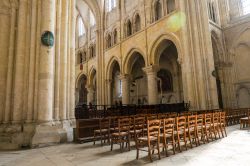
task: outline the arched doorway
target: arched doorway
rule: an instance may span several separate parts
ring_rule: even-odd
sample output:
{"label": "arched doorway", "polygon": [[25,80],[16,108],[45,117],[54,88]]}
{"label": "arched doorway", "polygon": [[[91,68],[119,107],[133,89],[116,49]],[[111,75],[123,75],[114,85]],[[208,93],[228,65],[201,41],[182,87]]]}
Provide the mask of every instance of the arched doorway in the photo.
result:
{"label": "arched doorway", "polygon": [[83,75],[79,78],[76,90],[76,105],[81,104],[87,104],[87,92],[88,94],[87,87],[87,79],[86,75]]}
{"label": "arched doorway", "polygon": [[148,104],[147,89],[147,78],[143,69],[145,66],[145,62],[143,56],[138,52],[134,52],[130,58],[129,62],[128,63],[129,67],[127,68],[129,69],[130,81],[129,87],[130,91],[130,103],[133,104]]}
{"label": "arched doorway", "polygon": [[111,94],[110,92],[111,103],[114,104],[117,102],[122,100],[122,88],[120,76],[120,67],[117,61],[114,61],[112,65],[111,74]]}
{"label": "arched doorway", "polygon": [[156,50],[157,50],[156,55],[157,53],[159,67],[160,68],[157,74],[158,80],[158,89],[159,99],[160,103],[166,104],[171,103],[178,103],[183,101],[183,93],[182,76],[181,67],[178,62],[177,60],[178,58],[178,54],[177,49],[175,45],[172,41],[164,39],[158,46]]}
{"label": "arched doorway", "polygon": [[211,36],[212,43],[213,53],[214,63],[215,69],[213,73],[213,75],[216,79],[217,92],[218,98],[219,108],[223,109],[221,108],[225,107],[223,105],[223,101],[222,90],[221,81],[219,69],[220,69],[219,66],[219,50],[216,43],[215,38],[216,37]]}
{"label": "arched doorway", "polygon": [[96,105],[97,103],[97,91],[96,93],[97,87],[97,77],[96,79],[97,73],[95,69],[92,69],[90,73],[88,88],[88,90],[87,88],[88,92],[87,101],[89,105],[90,103]]}

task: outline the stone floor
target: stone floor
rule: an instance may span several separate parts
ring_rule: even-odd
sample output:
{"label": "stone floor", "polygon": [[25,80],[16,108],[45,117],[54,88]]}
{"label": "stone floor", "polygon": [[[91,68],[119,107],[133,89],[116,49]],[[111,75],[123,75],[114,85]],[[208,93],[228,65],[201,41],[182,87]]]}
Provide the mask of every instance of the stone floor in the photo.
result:
{"label": "stone floor", "polygon": [[207,166],[205,165],[214,166],[250,166],[250,132],[246,130],[239,130],[239,125],[227,128],[228,133],[228,137],[213,142],[208,144],[202,145],[196,148],[190,149],[165,158],[163,153],[160,161],[155,156],[154,162],[151,164],[147,158],[147,153],[141,153],[139,161],[135,159],[136,155],[136,151],[134,149],[129,152],[120,153],[118,146],[115,146],[113,152],[110,151],[110,146],[93,146],[92,143],[82,144],[67,144],[36,149],[17,151],[10,151],[0,152],[0,165],[13,166],[21,165],[38,166],[52,166],[56,165],[60,166],[67,165],[71,166],[72,165],[97,166],[99,165],[104,166],[106,165],[111,166],[115,166],[122,165],[120,166],[139,165],[150,165],[159,166],[163,165],[172,166]]}

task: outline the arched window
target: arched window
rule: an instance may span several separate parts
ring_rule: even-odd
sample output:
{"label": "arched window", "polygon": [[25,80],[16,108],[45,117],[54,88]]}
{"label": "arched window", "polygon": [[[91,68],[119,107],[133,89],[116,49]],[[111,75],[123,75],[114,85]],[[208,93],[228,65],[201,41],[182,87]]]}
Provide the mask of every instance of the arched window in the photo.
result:
{"label": "arched window", "polygon": [[216,13],[215,6],[214,2],[208,2],[209,14],[210,21],[211,20],[214,22],[216,22]]}
{"label": "arched window", "polygon": [[92,12],[90,10],[90,26],[93,27],[96,23],[95,18]]}
{"label": "arched window", "polygon": [[250,1],[248,0],[243,0],[241,1],[242,3],[243,15],[249,14],[250,12]]}
{"label": "arched window", "polygon": [[162,16],[162,6],[160,0],[156,0],[154,8],[155,10],[155,21],[159,20]]}
{"label": "arched window", "polygon": [[90,53],[89,57],[92,58],[94,57],[94,46],[92,44],[89,49],[89,53]]}
{"label": "arched window", "polygon": [[111,41],[111,36],[112,35],[108,34],[107,39],[107,48],[110,48],[112,46]]}
{"label": "arched window", "polygon": [[132,35],[132,25],[130,19],[129,21],[128,19],[127,23],[126,27],[127,25],[126,31],[127,29],[127,37],[131,35]]}
{"label": "arched window", "polygon": [[78,34],[79,36],[83,36],[85,33],[85,29],[82,18],[80,16],[78,19]]}
{"label": "arched window", "polygon": [[117,30],[115,29],[113,33],[113,41],[114,45],[117,44]]}
{"label": "arched window", "polygon": [[135,17],[135,32],[136,32],[140,31],[141,27],[141,22],[139,14],[138,13]]}
{"label": "arched window", "polygon": [[175,0],[167,0],[167,14],[170,14],[171,13],[176,9],[175,4]]}
{"label": "arched window", "polygon": [[117,6],[116,1],[117,0],[108,0],[107,3],[108,1],[107,8],[108,13],[109,12]]}
{"label": "arched window", "polygon": [[82,55],[82,58],[83,62],[86,62],[87,58],[87,55],[85,50]]}
{"label": "arched window", "polygon": [[82,64],[83,62],[83,56],[82,52],[79,52],[79,63]]}

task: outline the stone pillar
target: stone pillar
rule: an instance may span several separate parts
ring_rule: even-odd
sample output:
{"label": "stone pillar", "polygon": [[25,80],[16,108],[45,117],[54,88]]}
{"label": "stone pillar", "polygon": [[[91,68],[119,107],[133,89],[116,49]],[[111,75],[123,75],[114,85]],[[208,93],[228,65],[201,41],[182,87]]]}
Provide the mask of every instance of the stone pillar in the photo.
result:
{"label": "stone pillar", "polygon": [[[68,43],[68,5],[69,1],[67,0],[61,0],[62,4],[61,25],[61,41],[60,48],[61,46],[60,55],[60,96],[60,120],[64,120],[66,119],[67,107],[67,61]],[[72,56],[74,56],[73,54]]]}
{"label": "stone pillar", "polygon": [[151,105],[159,104],[158,95],[157,78],[157,72],[159,71],[159,67],[157,66],[151,66],[143,68],[144,73],[145,72],[147,76],[148,88],[148,104]]}
{"label": "stone pillar", "polygon": [[34,96],[35,78],[35,66],[36,60],[35,62],[36,56],[36,43],[37,37],[36,39],[37,27],[37,1],[34,0],[30,3],[32,3],[31,16],[31,22],[30,29],[31,27],[30,42],[30,53],[29,68],[28,72],[29,74],[28,87],[28,91],[27,110],[27,117],[26,122],[28,123],[33,121],[34,109]]}
{"label": "stone pillar", "polygon": [[[14,55],[15,39],[16,29],[15,31],[16,25],[16,17],[17,5],[14,0],[13,2],[12,0],[11,7],[11,12],[10,27],[10,31],[9,40],[10,38],[9,45],[8,64],[7,80],[6,89],[5,107],[4,122],[4,123],[8,123],[10,120],[11,99],[12,88],[13,74],[13,69]],[[6,21],[4,24],[0,24],[2,25],[6,25]],[[2,44],[0,45],[4,47],[6,47],[2,45]],[[1,62],[6,62],[1,60]],[[5,43],[7,43],[6,40]],[[3,52],[1,53],[3,54]],[[3,57],[5,56],[1,56]]]}
{"label": "stone pillar", "polygon": [[112,80],[111,79],[107,79],[106,81],[107,91],[107,99],[106,104],[108,105],[112,105],[112,86],[111,88],[112,84]]}
{"label": "stone pillar", "polygon": [[[55,53],[53,47],[49,47],[42,45],[41,44],[40,51],[40,59],[39,70],[39,74],[38,78],[39,78],[38,105],[38,121],[43,122],[48,122],[52,120],[53,109],[53,105],[54,99],[53,100],[54,69],[54,59]],[[54,0],[42,0],[42,17],[43,15],[41,22],[41,30],[42,34],[45,31],[51,31],[54,35],[55,27],[55,21],[56,1]]]}
{"label": "stone pillar", "polygon": [[90,85],[87,89],[88,92],[87,97],[87,104],[92,103],[93,105],[94,97],[94,90]]}
{"label": "stone pillar", "polygon": [[58,121],[59,120],[60,120],[59,116],[60,104],[60,69],[60,60],[61,40],[61,15],[62,11],[61,10],[62,6],[61,4],[61,0],[57,0],[57,7],[56,5],[57,10],[56,21],[57,19],[56,31],[56,35],[55,52],[55,83],[54,100],[54,119]]}
{"label": "stone pillar", "polygon": [[17,39],[16,57],[14,58],[16,59],[15,64],[14,88],[13,99],[13,123],[17,123],[21,121],[22,119],[23,103],[24,95],[23,97],[24,81],[24,77],[25,57],[25,50],[26,42],[25,44],[26,39],[27,23],[27,0],[20,0],[19,3],[18,20]]}
{"label": "stone pillar", "polygon": [[76,22],[76,0],[71,0],[71,40],[70,57],[70,119],[75,119],[75,32],[76,26],[75,28]]}
{"label": "stone pillar", "polygon": [[130,87],[129,82],[130,84],[129,76],[127,75],[122,75],[121,74],[120,79],[122,83],[122,104],[127,105],[125,104],[130,104]]}

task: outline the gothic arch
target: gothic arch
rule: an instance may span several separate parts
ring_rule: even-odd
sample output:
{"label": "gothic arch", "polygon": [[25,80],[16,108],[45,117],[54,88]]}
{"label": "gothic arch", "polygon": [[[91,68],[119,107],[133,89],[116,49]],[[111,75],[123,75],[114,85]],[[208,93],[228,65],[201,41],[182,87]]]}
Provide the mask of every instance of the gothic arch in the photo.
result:
{"label": "gothic arch", "polygon": [[94,77],[97,73],[97,72],[94,66],[92,66],[89,71],[88,75],[88,79],[89,78],[87,82],[88,82],[88,85],[92,85],[92,84]]}
{"label": "gothic arch", "polygon": [[77,76],[77,78],[75,82],[75,88],[78,89],[79,84],[79,80],[80,82],[81,78],[86,77],[87,79],[87,74],[83,72],[81,73]]}
{"label": "gothic arch", "polygon": [[120,61],[117,57],[113,56],[108,63],[107,67],[106,68],[106,78],[108,79],[112,79],[112,73],[114,65],[116,62],[118,63],[120,71],[121,71],[121,68]]}
{"label": "gothic arch", "polygon": [[180,42],[177,36],[172,33],[167,33],[169,34],[164,34],[158,37],[154,42],[151,47],[150,51],[149,60],[150,64],[155,65],[159,65],[159,61],[160,55],[158,52],[158,47],[164,40],[168,40],[174,43],[175,46],[177,50],[178,56],[177,62],[178,61],[180,65],[181,63],[183,58],[182,49],[180,43]]}
{"label": "gothic arch", "polygon": [[84,15],[81,13],[81,5],[84,3],[89,7],[95,18],[97,28],[98,30],[100,26],[101,28],[101,9],[99,5],[97,0],[76,0],[76,4],[78,9],[80,10],[78,11],[82,14],[80,15]]}
{"label": "gothic arch", "polygon": [[130,71],[129,66],[130,66],[129,62],[130,63],[131,58],[134,58],[132,57],[135,53],[139,53],[143,58],[145,63],[145,66],[147,66],[147,61],[144,54],[143,53],[140,49],[136,48],[132,48],[127,54],[124,55],[126,55],[125,58],[124,62],[123,63],[122,73],[124,74],[128,74]]}

